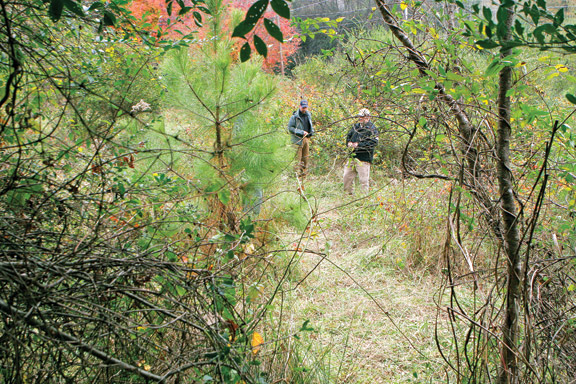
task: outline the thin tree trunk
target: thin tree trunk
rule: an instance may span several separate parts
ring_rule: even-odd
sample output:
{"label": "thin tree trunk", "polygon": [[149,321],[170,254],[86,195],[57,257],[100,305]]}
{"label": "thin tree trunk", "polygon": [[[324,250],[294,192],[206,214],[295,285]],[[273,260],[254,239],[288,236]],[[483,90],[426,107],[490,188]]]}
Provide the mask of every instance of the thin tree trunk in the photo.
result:
{"label": "thin tree trunk", "polygon": [[[437,82],[435,87],[438,91],[438,97],[447,104],[458,123],[459,130],[465,141],[465,149],[466,157],[469,163],[469,169],[473,176],[477,176],[480,170],[477,161],[477,151],[473,143],[476,136],[476,129],[471,123],[467,115],[461,108],[458,102],[450,95],[446,93],[443,85]],[[408,51],[408,59],[415,63],[421,75],[428,77],[426,71],[431,69],[427,61],[422,54],[418,51],[409,37],[399,25],[394,17],[387,8],[383,0],[375,0],[385,22],[391,30],[394,35]]]}
{"label": "thin tree trunk", "polygon": [[[510,99],[507,95],[512,86],[512,69],[509,65],[500,70],[499,79],[498,110],[497,151],[497,162],[499,189],[502,211],[504,243],[504,248],[507,259],[507,290],[505,314],[505,319],[502,330],[503,336],[502,356],[501,361],[502,365],[498,383],[505,384],[518,383],[519,374],[517,354],[518,334],[518,320],[520,311],[521,295],[521,267],[519,251],[520,241],[518,226],[518,211],[515,203],[513,191],[513,178],[510,166],[510,152],[511,130],[510,122],[511,112],[511,104]],[[499,12],[506,14],[503,23],[505,27],[505,33],[501,40],[504,44],[511,39],[511,30],[514,20],[514,13],[512,8],[501,5]],[[504,58],[512,53],[510,48],[501,50],[501,57]]]}
{"label": "thin tree trunk", "polygon": [[[458,129],[463,142],[462,151],[466,159],[465,172],[465,183],[477,200],[486,210],[488,222],[494,234],[501,239],[500,223],[492,218],[498,215],[496,209],[487,193],[485,193],[480,180],[481,170],[482,170],[477,147],[475,143],[479,135],[478,129],[471,123],[466,113],[458,102],[450,95],[446,93],[444,86],[440,83],[436,83],[435,88],[438,92],[438,98],[447,105],[458,124]],[[375,0],[385,22],[391,30],[393,34],[402,44],[408,52],[408,59],[414,63],[422,76],[426,77],[430,77],[426,71],[431,69],[426,59],[416,48],[407,33],[405,33],[387,7],[384,0]]]}
{"label": "thin tree trunk", "polygon": [[[501,220],[495,219],[491,222],[492,228],[497,237],[503,240],[508,263],[508,286],[506,302],[505,319],[503,328],[502,368],[499,377],[500,384],[512,384],[518,382],[519,371],[517,355],[518,331],[518,321],[521,291],[521,267],[519,254],[520,240],[517,219],[517,210],[514,200],[512,177],[510,166],[510,142],[511,136],[510,117],[511,113],[510,98],[506,95],[512,84],[512,71],[511,67],[505,67],[500,73],[499,86],[498,109],[499,114],[497,148],[497,162],[499,189],[502,213]],[[436,83],[439,99],[448,105],[458,124],[459,131],[464,141],[463,151],[466,157],[468,174],[467,181],[476,191],[472,191],[481,204],[485,206],[491,214],[497,215],[493,205],[487,196],[480,192],[479,178],[481,169],[479,164],[478,151],[474,143],[478,131],[470,122],[467,115],[454,98],[447,94],[442,84]],[[387,8],[383,0],[375,0],[385,22],[390,28],[393,34],[407,50],[409,60],[415,63],[422,76],[428,76],[426,72],[430,67],[423,55],[418,51],[408,36],[398,24],[394,17]],[[502,6],[501,12],[505,12],[506,33],[502,38],[502,42],[510,41],[511,37],[511,30],[514,19],[514,13],[512,8]],[[502,58],[511,53],[511,49],[503,49]],[[499,230],[501,221],[503,226],[503,231]]]}

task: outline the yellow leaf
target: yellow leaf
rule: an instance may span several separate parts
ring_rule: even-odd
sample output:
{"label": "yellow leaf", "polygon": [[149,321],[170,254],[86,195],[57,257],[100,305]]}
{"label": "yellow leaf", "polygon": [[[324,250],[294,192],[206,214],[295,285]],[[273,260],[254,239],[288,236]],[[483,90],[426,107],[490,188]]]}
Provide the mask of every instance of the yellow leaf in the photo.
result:
{"label": "yellow leaf", "polygon": [[244,245],[244,253],[247,253],[245,254],[250,255],[254,253],[255,249],[255,248],[254,244],[250,242]]}
{"label": "yellow leaf", "polygon": [[253,354],[257,354],[260,349],[260,345],[262,345],[264,341],[263,337],[258,333],[256,332],[254,332],[252,337],[251,344],[251,345],[253,348],[252,350]]}
{"label": "yellow leaf", "polygon": [[400,5],[401,10],[405,10],[407,8],[407,4],[404,2],[403,1]]}

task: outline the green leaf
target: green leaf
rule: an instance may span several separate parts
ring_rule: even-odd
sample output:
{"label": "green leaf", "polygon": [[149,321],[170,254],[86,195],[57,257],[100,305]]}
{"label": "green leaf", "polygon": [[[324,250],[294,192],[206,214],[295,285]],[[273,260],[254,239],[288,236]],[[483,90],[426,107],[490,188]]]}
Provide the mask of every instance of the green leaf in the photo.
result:
{"label": "green leaf", "polygon": [[200,24],[201,26],[202,22],[202,16],[200,12],[194,11],[193,14],[193,16],[197,25]]}
{"label": "green leaf", "polygon": [[236,26],[232,34],[232,37],[242,37],[242,38],[254,28],[256,24],[254,23],[247,23],[245,20]]}
{"label": "green leaf", "polygon": [[245,17],[245,22],[256,24],[262,16],[264,13],[268,5],[268,0],[259,0],[253,4],[248,10]]}
{"label": "green leaf", "polygon": [[97,1],[93,3],[92,3],[88,10],[91,11],[96,9],[103,8],[104,6],[104,4],[98,1]]}
{"label": "green leaf", "polygon": [[537,0],[537,4],[540,8],[545,9],[546,9],[547,5],[545,0]]}
{"label": "green leaf", "polygon": [[540,12],[536,5],[532,5],[532,6],[529,11],[531,17],[535,25],[538,25],[538,23],[540,16]]}
{"label": "green leaf", "polygon": [[487,7],[483,7],[482,11],[483,13],[484,18],[488,21],[490,22],[494,21],[492,19],[492,13],[491,9]]}
{"label": "green leaf", "polygon": [[305,320],[305,321],[302,325],[300,329],[300,331],[313,331],[314,329],[314,328],[309,326],[310,320]]}
{"label": "green leaf", "polygon": [[518,35],[522,36],[524,33],[525,29],[521,22],[518,20],[516,20],[515,23],[515,30]]}
{"label": "green leaf", "polygon": [[500,6],[497,11],[497,20],[499,25],[504,24],[505,24],[506,20],[508,16],[508,12],[512,12],[511,11],[509,8],[502,6]]}
{"label": "green leaf", "polygon": [[256,49],[257,52],[264,57],[266,57],[268,52],[268,49],[266,44],[258,35],[254,35],[254,45]]}
{"label": "green leaf", "polygon": [[105,11],[103,16],[103,20],[102,21],[104,26],[115,26],[116,21],[116,17],[115,16],[112,12],[108,11]]}
{"label": "green leaf", "polygon": [[211,15],[211,11],[207,8],[202,6],[198,6],[197,9],[208,15]]}
{"label": "green leaf", "polygon": [[181,8],[185,7],[186,5],[183,0],[176,0],[177,3],[180,7]]}
{"label": "green leaf", "polygon": [[576,104],[576,96],[575,96],[571,94],[567,93],[566,96],[567,99],[570,103],[575,104]]}
{"label": "green leaf", "polygon": [[167,0],[166,3],[166,7],[168,16],[170,16],[172,15],[173,5],[173,0]]}
{"label": "green leaf", "polygon": [[83,10],[81,4],[78,3],[72,0],[64,0],[64,5],[68,10],[77,15],[81,17],[84,17],[85,15]]}
{"label": "green leaf", "polygon": [[240,226],[241,231],[243,231],[245,239],[248,239],[245,241],[249,241],[249,239],[254,237],[255,224],[251,221],[249,217],[248,216],[245,220],[241,221]]}
{"label": "green leaf", "polygon": [[533,34],[540,44],[542,44],[545,42],[545,38],[544,33],[551,35],[553,35],[556,31],[556,27],[555,27],[551,24],[544,24],[534,29]]}
{"label": "green leaf", "polygon": [[560,8],[556,14],[555,15],[553,21],[554,26],[557,27],[561,25],[564,21],[564,8]]}
{"label": "green leaf", "polygon": [[500,40],[506,40],[507,35],[509,31],[507,26],[506,23],[499,23],[497,26],[497,28],[496,33]]}
{"label": "green leaf", "polygon": [[498,43],[494,41],[489,39],[484,39],[486,40],[481,40],[476,42],[475,44],[485,49],[490,49],[498,47],[499,45]]}
{"label": "green leaf", "polygon": [[442,77],[446,77],[446,70],[443,68],[444,67],[440,65],[438,68],[439,72]]}
{"label": "green leaf", "polygon": [[168,261],[173,262],[177,262],[178,260],[178,258],[176,254],[170,251],[166,251],[165,253],[165,257],[166,255]]}
{"label": "green leaf", "polygon": [[183,296],[185,295],[187,291],[185,287],[180,285],[175,285],[174,287],[178,296]]}
{"label": "green leaf", "polygon": [[287,19],[290,19],[290,9],[287,3],[283,0],[271,0],[271,6],[274,11],[280,16]]}
{"label": "green leaf", "polygon": [[[185,15],[192,10],[192,7],[184,7],[180,9],[178,13],[178,16],[182,16]],[[202,19],[202,18],[199,12],[195,11],[194,12],[194,18],[200,21],[201,23]]]}
{"label": "green leaf", "polygon": [[454,81],[461,82],[465,81],[465,77],[462,77],[464,76],[452,72],[448,72],[446,76],[448,80],[450,80]]}
{"label": "green leaf", "polygon": [[522,41],[518,40],[511,40],[509,41],[508,41],[503,44],[502,45],[503,48],[513,48],[518,47],[524,45],[524,44]]}
{"label": "green leaf", "polygon": [[61,17],[64,6],[64,4],[63,0],[51,0],[48,12],[50,17],[52,21],[57,22],[60,18]]}
{"label": "green leaf", "polygon": [[247,42],[241,47],[240,52],[240,56],[241,62],[245,62],[250,59],[251,54],[251,50],[250,46],[248,42]]}
{"label": "green leaf", "polygon": [[486,76],[490,77],[496,75],[505,67],[501,64],[500,60],[496,59],[488,66],[485,72]]}
{"label": "green leaf", "polygon": [[270,20],[266,18],[264,20],[264,24],[265,28],[270,35],[281,43],[283,43],[283,35],[280,29],[275,23]]}

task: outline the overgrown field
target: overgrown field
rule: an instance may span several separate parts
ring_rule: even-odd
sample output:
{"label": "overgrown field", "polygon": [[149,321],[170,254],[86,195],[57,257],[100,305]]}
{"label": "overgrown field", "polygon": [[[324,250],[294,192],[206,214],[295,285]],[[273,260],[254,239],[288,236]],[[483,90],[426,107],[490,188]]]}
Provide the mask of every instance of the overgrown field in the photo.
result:
{"label": "overgrown field", "polygon": [[[8,383],[57,383],[269,384],[453,382],[514,384],[571,382],[576,370],[576,93],[575,26],[566,8],[549,7],[543,0],[483,5],[456,2],[376,2],[367,21],[346,29],[344,18],[291,18],[291,5],[285,0],[118,1],[32,0],[25,6],[14,0],[0,0],[0,381]],[[379,133],[369,194],[344,195],[341,170],[351,155],[345,136],[366,108]],[[295,148],[287,133],[287,122],[304,98],[309,104],[314,125],[308,178],[298,180],[293,173]],[[287,56],[322,33],[314,56]]]}

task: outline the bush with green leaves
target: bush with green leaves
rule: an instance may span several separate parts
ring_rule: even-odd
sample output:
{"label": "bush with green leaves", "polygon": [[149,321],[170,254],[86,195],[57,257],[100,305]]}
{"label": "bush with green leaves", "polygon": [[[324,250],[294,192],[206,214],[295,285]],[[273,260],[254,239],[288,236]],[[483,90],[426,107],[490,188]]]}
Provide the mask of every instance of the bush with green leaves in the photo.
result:
{"label": "bush with green leaves", "polygon": [[[99,1],[90,12],[70,7],[77,3],[67,1],[57,16],[55,7],[64,3],[54,0],[50,4],[40,1],[25,9],[13,2],[3,3],[2,60],[0,71],[4,86],[0,101],[0,207],[4,213],[0,219],[0,320],[2,324],[0,355],[1,375],[5,382],[197,382],[246,383],[267,381],[254,348],[258,345],[256,326],[265,312],[267,299],[246,292],[243,265],[249,265],[265,251],[253,245],[258,230],[237,204],[232,227],[209,221],[214,212],[206,201],[216,196],[220,203],[227,202],[239,191],[259,182],[267,183],[279,173],[275,160],[282,161],[275,132],[267,129],[261,110],[262,92],[251,92],[244,81],[253,82],[266,94],[273,89],[269,78],[259,76],[256,64],[249,63],[232,73],[238,83],[231,94],[237,96],[229,112],[246,112],[245,126],[233,126],[239,115],[226,115],[228,140],[216,149],[197,135],[194,140],[164,123],[157,100],[163,93],[158,79],[161,75],[152,64],[157,59],[156,50],[106,27],[113,15]],[[211,164],[211,174],[188,170],[194,158],[199,165]],[[227,163],[210,163],[216,151],[227,150]],[[218,59],[221,65],[233,64],[228,45]],[[213,90],[213,77],[205,82]],[[235,188],[220,182],[230,180]]]}

